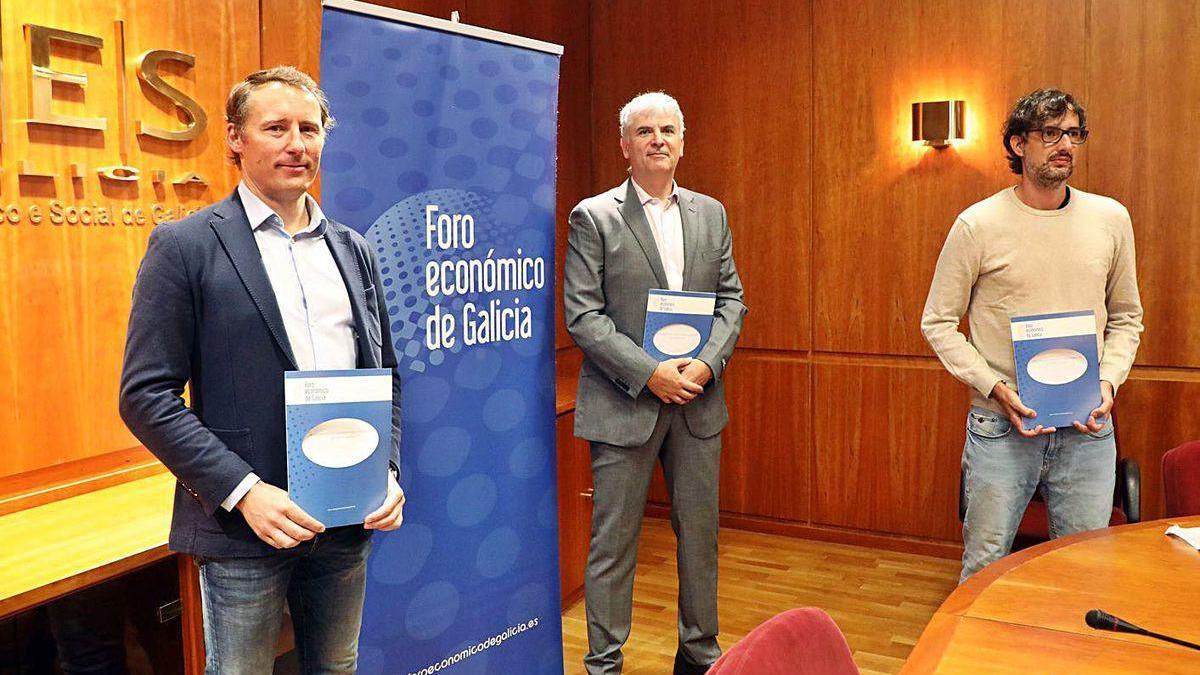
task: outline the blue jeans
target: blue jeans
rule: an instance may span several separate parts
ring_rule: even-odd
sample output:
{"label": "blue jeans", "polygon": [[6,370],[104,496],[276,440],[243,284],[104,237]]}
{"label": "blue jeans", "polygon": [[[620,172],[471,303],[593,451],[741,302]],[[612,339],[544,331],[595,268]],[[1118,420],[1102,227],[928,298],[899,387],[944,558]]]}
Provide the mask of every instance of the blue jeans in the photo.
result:
{"label": "blue jeans", "polygon": [[366,564],[371,538],[360,526],[331,529],[298,546],[266,557],[240,558],[196,558],[200,571],[207,675],[256,675],[271,674],[285,600],[291,611],[297,655],[302,674],[354,673],[357,666],[357,651],[365,588]]}
{"label": "blue jeans", "polygon": [[1022,437],[1003,414],[973,406],[967,416],[967,431],[962,463],[967,507],[963,528],[964,550],[960,583],[981,569],[1009,552],[1020,521],[1035,490],[1040,488],[1046,504],[1051,538],[1108,526],[1113,505],[1116,451],[1111,421],[1098,433],[1082,433],[1072,428],[1033,438]]}

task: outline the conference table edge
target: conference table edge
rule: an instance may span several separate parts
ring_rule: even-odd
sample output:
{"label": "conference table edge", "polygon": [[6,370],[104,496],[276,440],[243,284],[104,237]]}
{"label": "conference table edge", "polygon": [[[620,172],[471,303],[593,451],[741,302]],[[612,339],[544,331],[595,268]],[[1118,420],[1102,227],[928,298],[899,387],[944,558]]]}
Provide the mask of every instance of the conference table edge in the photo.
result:
{"label": "conference table edge", "polygon": [[1170,524],[1182,521],[1193,521],[1189,525],[1200,525],[1200,520],[1193,516],[1178,518],[1170,518],[1116,526],[1077,533],[1045,542],[1004,557],[981,570],[955,589],[939,607],[922,633],[902,668],[901,673],[923,673],[935,671],[942,660],[959,626],[975,602],[996,581],[1030,561],[1055,550],[1094,539],[1109,536],[1117,532],[1156,528],[1165,528]]}

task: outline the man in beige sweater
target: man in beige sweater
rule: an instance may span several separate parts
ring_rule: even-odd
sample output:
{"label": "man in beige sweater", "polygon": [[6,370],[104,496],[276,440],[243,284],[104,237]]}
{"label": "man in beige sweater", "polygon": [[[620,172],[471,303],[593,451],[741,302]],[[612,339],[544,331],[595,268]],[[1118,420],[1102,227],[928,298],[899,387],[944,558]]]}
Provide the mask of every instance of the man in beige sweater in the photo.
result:
{"label": "man in beige sweater", "polygon": [[[938,260],[921,321],[923,334],[949,372],[973,389],[962,463],[967,501],[961,581],[1009,552],[1018,524],[1035,490],[1040,488],[1047,504],[1051,537],[1107,526],[1111,510],[1115,471],[1115,445],[1110,415],[1116,391],[1129,374],[1139,341],[1142,312],[1136,279],[1133,231],[1128,211],[1117,201],[1066,186],[1088,132],[1084,107],[1069,94],[1055,90],[1037,90],[1020,99],[1005,124],[1003,140],[1011,170],[1020,177],[1019,183],[965,209],[953,224]],[[1087,423],[1059,429],[1038,425],[1026,432],[1020,418],[1036,418],[1036,412],[1023,404],[1017,391],[1010,327],[1011,317],[1090,309],[1096,313],[1101,388]],[[963,315],[968,318],[969,337],[957,330]]]}

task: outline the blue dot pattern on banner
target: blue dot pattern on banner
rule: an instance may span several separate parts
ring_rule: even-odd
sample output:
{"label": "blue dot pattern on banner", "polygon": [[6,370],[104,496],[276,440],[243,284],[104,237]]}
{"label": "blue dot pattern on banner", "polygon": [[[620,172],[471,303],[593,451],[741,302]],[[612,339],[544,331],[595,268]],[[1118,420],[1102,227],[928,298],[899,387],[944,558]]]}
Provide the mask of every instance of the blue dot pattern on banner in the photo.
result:
{"label": "blue dot pattern on banner", "polygon": [[[409,496],[403,528],[376,536],[371,561],[358,671],[364,675],[419,670],[537,616],[540,626],[440,671],[456,673],[561,673],[557,564],[557,492],[554,467],[553,287],[554,173],[559,58],[513,47],[327,9],[324,13],[321,76],[339,124],[329,137],[322,173],[323,206],[330,216],[364,233],[377,256],[393,342],[403,379],[402,484]],[[490,248],[497,257],[544,258],[548,275],[544,289],[429,298],[424,288],[426,263],[485,257]],[[428,350],[425,321],[437,304],[461,321],[465,304],[518,300],[534,314],[531,338]],[[445,251],[425,246],[425,207],[434,203],[442,213],[469,213],[475,218],[477,242],[472,249]]]}
{"label": "blue dot pattern on banner", "polygon": [[501,577],[511,569],[515,563],[521,547],[519,537],[511,527],[502,527],[493,531],[482,540],[477,556],[476,565],[483,576],[492,579]]}
{"label": "blue dot pattern on banner", "polygon": [[431,529],[426,525],[408,522],[407,516],[403,527],[405,547],[389,546],[377,547],[372,560],[372,574],[376,580],[389,585],[403,585],[413,580],[423,569],[432,551],[434,535]]}
{"label": "blue dot pattern on banner", "polygon": [[547,466],[548,460],[552,453],[548,449],[544,440],[538,437],[529,437],[516,444],[511,452],[509,460],[509,470],[515,477],[529,479],[538,477]]}
{"label": "blue dot pattern on banner", "polygon": [[415,595],[409,604],[405,617],[405,627],[409,635],[419,640],[426,640],[438,636],[451,625],[457,614],[460,603],[460,593],[454,584],[446,581],[437,581],[424,586]]}
{"label": "blue dot pattern on banner", "polygon": [[466,462],[471,448],[471,438],[468,431],[459,426],[442,426],[430,432],[419,451],[417,468],[422,474],[433,477],[447,477],[456,474]]}

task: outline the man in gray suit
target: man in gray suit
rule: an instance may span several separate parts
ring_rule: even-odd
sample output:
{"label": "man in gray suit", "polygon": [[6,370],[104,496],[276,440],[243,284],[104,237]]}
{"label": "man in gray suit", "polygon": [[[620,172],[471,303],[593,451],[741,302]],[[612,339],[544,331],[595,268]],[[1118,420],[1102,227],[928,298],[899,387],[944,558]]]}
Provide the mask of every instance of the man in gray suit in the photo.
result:
{"label": "man in gray suit", "polygon": [[[589,652],[584,660],[589,674],[621,673],[622,647],[630,633],[635,562],[643,511],[654,463],[661,459],[672,506],[672,525],[676,535],[679,579],[677,674],[704,673],[718,657],[717,559],[719,435],[728,420],[721,377],[737,340],[745,313],[742,286],[733,261],[731,234],[721,202],[678,186],[673,177],[684,147],[684,117],[674,98],[658,91],[636,97],[620,111],[621,149],[630,166],[631,178],[612,190],[583,201],[571,212],[564,295],[567,329],[584,354],[578,387],[575,434],[590,441],[595,495],[586,585]],[[679,358],[658,362],[642,349],[648,291],[653,288],[716,293],[716,304],[711,333],[696,358]]]}

